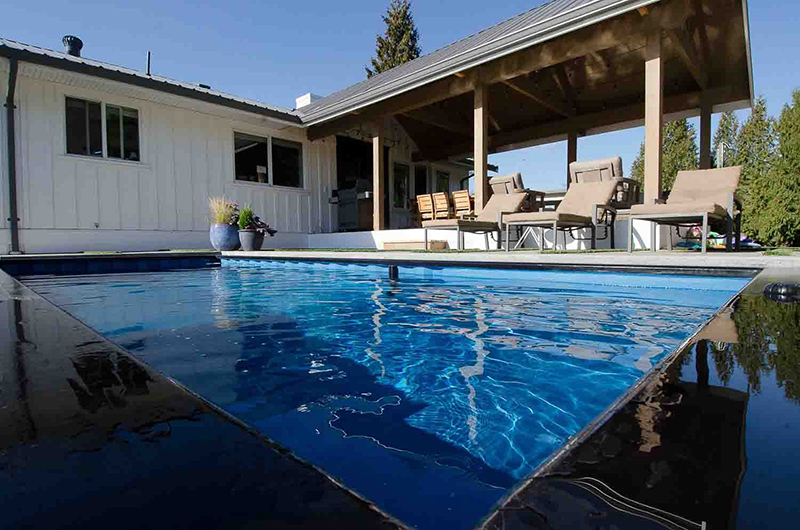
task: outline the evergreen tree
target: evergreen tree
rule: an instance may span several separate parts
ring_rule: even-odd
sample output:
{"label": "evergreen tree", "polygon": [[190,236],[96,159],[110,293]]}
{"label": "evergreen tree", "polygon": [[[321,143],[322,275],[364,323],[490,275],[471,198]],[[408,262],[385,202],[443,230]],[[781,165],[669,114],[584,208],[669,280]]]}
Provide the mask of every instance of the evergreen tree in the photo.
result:
{"label": "evergreen tree", "polygon": [[[685,119],[665,123],[662,134],[662,187],[665,192],[670,191],[679,171],[697,169],[699,161],[699,156],[695,127]],[[644,179],[644,143],[641,143],[639,154],[632,164],[631,178],[643,183]]]}
{"label": "evergreen tree", "polygon": [[417,58],[422,54],[419,44],[419,34],[413,19],[410,0],[393,0],[382,18],[386,26],[384,36],[376,35],[376,57],[371,59],[371,68],[365,67],[368,78]]}
{"label": "evergreen tree", "polygon": [[736,143],[735,165],[742,165],[742,176],[740,182],[740,188],[746,196],[749,191],[750,184],[757,176],[767,174],[771,168],[775,158],[777,144],[776,131],[776,122],[774,118],[768,115],[765,97],[759,96],[756,101],[750,115],[741,127]]}
{"label": "evergreen tree", "polygon": [[718,164],[717,156],[721,144],[724,144],[724,155],[723,166],[729,166],[735,165],[736,157],[737,138],[739,130],[739,123],[734,111],[726,111],[722,115],[714,136],[712,146],[712,167],[723,167]]}
{"label": "evergreen tree", "polygon": [[772,180],[778,177],[772,171],[776,158],[777,139],[776,134],[777,125],[775,119],[768,115],[765,97],[760,96],[756,101],[750,115],[741,127],[737,140],[735,164],[742,166],[742,173],[739,184],[739,197],[743,205],[742,220],[742,229],[747,235],[767,244],[775,243],[774,238],[766,235],[769,230],[768,216],[764,210],[772,194],[769,190]]}
{"label": "evergreen tree", "polygon": [[[743,228],[748,235],[764,244],[772,246],[800,246],[800,91],[795,91],[791,103],[784,106],[777,125],[773,118],[764,118],[766,105],[761,97],[753,111],[754,124],[745,140],[752,159],[741,158],[744,173],[747,168],[748,177],[743,195]],[[777,129],[777,147],[774,139]]]}

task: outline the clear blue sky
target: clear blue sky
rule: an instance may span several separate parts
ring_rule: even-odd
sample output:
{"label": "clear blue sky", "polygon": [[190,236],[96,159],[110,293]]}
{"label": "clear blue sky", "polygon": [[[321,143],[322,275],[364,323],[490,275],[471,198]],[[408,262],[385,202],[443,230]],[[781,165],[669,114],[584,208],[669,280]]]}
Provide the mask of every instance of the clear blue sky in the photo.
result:
{"label": "clear blue sky", "polygon": [[[346,2],[273,0],[263,1],[194,2],[180,1],[94,2],[41,0],[5,2],[0,19],[0,37],[60,50],[62,34],[76,34],[85,41],[83,56],[144,70],[147,49],[153,52],[153,72],[184,81],[206,83],[219,90],[291,109],[295,97],[311,91],[325,96],[365,78],[364,66],[374,51],[375,35],[382,31],[381,15],[389,0],[350,0]],[[795,29],[800,16],[800,2],[771,2],[750,0],[749,5],[756,94],[767,96],[770,112],[777,115],[795,88],[800,87],[800,72],[796,59],[800,51]],[[497,3],[474,0],[417,0],[412,8],[420,33],[424,54],[543,3],[539,1],[507,0]],[[490,157],[492,162],[500,165],[501,172],[522,171],[527,186],[544,190],[564,185],[566,147],[564,142]],[[644,134],[639,128],[579,140],[578,159],[589,159],[620,154],[628,171]]]}

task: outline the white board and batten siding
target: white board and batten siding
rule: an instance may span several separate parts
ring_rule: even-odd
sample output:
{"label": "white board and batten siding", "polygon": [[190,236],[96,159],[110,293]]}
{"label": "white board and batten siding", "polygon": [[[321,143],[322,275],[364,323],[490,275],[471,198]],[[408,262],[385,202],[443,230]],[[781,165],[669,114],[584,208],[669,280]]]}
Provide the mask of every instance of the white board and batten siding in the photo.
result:
{"label": "white board and batten siding", "polygon": [[[260,217],[280,232],[266,242],[268,246],[306,247],[308,233],[329,232],[337,230],[336,210],[328,201],[335,184],[335,144],[333,138],[309,144],[302,129],[251,114],[133,86],[21,62],[17,88],[17,179],[21,247],[27,253],[87,250],[151,250],[169,248],[209,248],[207,197],[223,195],[242,204],[250,204]],[[67,96],[138,109],[141,162],[134,162],[66,154],[65,100]],[[297,189],[234,181],[233,138],[234,131],[267,137],[271,136],[302,142],[304,162],[304,189]],[[3,158],[0,210],[7,229],[7,176],[5,152]],[[3,251],[8,252],[8,230],[4,230]],[[5,116],[3,112],[2,145],[5,150]],[[1,81],[5,94],[6,74]]]}

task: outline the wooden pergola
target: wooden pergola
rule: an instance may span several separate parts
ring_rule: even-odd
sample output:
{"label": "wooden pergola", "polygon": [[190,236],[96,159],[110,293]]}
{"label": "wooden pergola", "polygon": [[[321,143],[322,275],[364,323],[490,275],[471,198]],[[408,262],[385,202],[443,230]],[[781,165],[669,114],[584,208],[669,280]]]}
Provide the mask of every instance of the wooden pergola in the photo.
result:
{"label": "wooden pergola", "polygon": [[[577,137],[645,125],[645,202],[661,196],[661,164],[662,126],[665,120],[700,115],[700,168],[710,167],[711,113],[751,106],[753,96],[747,8],[746,0],[665,0],[623,1],[585,0],[586,7],[603,2],[606,16],[571,20],[566,12],[561,28],[548,28],[542,38],[500,50],[459,67],[458,62],[443,60],[441,75],[430,74],[415,84],[381,92],[380,75],[346,98],[329,107],[329,115],[308,120],[307,137],[313,141],[368,123],[374,131],[374,230],[383,229],[383,124],[388,117],[396,119],[416,145],[414,161],[433,161],[466,156],[474,158],[476,210],[488,201],[487,155],[567,139],[567,165],[577,158]],[[414,78],[413,61],[404,76]],[[463,48],[457,52],[465,54],[471,50]],[[399,83],[390,76],[386,82]]]}

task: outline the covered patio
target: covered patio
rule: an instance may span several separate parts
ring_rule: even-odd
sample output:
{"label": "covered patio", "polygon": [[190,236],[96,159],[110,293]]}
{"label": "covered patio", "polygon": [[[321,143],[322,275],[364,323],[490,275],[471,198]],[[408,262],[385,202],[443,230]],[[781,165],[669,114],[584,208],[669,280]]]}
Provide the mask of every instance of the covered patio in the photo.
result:
{"label": "covered patio", "polygon": [[[699,116],[700,170],[711,166],[711,114],[750,107],[754,97],[746,0],[556,0],[342,91],[302,109],[309,141],[320,140],[357,127],[373,131],[373,231],[385,230],[385,130],[396,120],[414,143],[414,162],[473,158],[475,211],[479,213],[489,200],[488,155],[566,140],[565,183],[568,187],[568,164],[579,159],[578,138],[644,125],[645,149],[642,199],[646,205],[662,197],[662,127],[665,121]],[[535,175],[523,175],[526,187],[537,190]]]}

